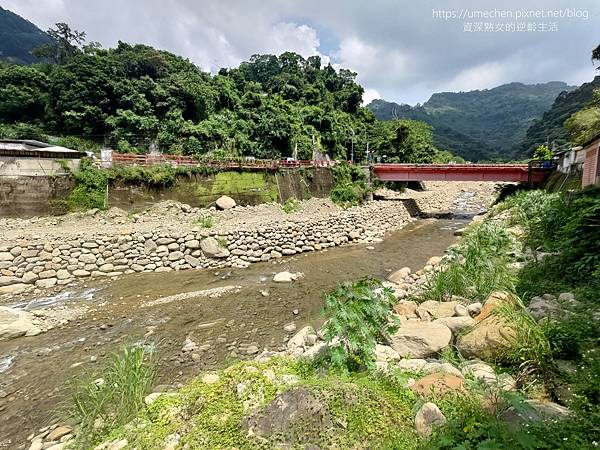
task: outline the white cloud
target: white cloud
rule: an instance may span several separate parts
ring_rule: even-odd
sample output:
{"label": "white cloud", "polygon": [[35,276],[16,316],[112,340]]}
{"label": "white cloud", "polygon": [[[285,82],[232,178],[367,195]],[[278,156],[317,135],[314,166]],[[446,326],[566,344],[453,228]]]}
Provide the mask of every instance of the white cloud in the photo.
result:
{"label": "white cloud", "polygon": [[491,88],[503,83],[506,79],[505,66],[498,62],[486,62],[477,66],[468,68],[460,72],[451,80],[442,86],[440,90],[445,91],[467,91],[471,90]]}
{"label": "white cloud", "polygon": [[363,105],[365,105],[369,104],[372,100],[379,99],[382,97],[376,89],[369,88],[365,88],[364,90],[363,99]]}

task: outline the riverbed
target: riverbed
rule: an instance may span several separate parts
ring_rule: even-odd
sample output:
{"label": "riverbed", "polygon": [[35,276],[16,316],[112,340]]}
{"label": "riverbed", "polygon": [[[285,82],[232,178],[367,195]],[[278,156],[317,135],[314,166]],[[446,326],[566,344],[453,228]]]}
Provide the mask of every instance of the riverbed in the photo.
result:
{"label": "riverbed", "polygon": [[[407,266],[414,270],[421,268],[429,257],[442,254],[455,240],[454,231],[464,226],[465,220],[430,220],[413,222],[401,230],[388,233],[381,242],[330,248],[323,251],[297,255],[272,262],[256,263],[245,269],[205,270],[125,275],[116,280],[96,280],[62,293],[60,297],[41,297],[15,306],[32,310],[49,304],[70,308],[85,308],[86,312],[78,321],[68,323],[39,335],[0,343],[0,448],[17,448],[31,432],[57,421],[57,412],[68,396],[70,379],[91,376],[107,364],[111,354],[127,343],[145,343],[154,346],[159,359],[157,384],[178,385],[203,370],[220,367],[240,359],[254,358],[256,349],[280,350],[290,336],[283,328],[293,322],[298,329],[307,324],[319,326],[323,319],[320,314],[324,295],[342,281],[354,280],[367,275],[384,278],[392,271]],[[272,282],[273,274],[284,270],[303,273],[303,277],[290,285]],[[201,348],[194,356],[181,350],[187,338]]]}

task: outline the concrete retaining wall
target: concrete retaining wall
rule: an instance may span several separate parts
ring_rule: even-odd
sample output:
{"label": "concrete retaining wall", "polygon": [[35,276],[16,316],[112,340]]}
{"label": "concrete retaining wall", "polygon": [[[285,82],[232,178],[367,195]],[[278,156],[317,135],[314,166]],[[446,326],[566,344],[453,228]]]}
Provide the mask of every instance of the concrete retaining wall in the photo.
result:
{"label": "concrete retaining wall", "polygon": [[55,176],[51,177],[41,176],[0,176],[0,217],[27,217],[58,214],[62,214],[66,211],[64,202],[74,187],[74,180],[69,176]]}

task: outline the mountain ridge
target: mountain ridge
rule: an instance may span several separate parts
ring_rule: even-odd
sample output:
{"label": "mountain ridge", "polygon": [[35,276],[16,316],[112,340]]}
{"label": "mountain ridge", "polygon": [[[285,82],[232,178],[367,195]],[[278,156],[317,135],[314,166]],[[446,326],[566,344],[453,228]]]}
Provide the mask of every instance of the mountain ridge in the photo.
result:
{"label": "mountain ridge", "polygon": [[380,100],[374,100],[367,106],[378,119],[386,120],[401,118],[425,121],[434,128],[434,142],[440,149],[448,150],[472,161],[491,160],[503,160],[528,157],[522,150],[521,143],[529,127],[549,108],[560,93],[575,89],[562,81],[552,81],[546,83],[526,84],[519,82],[512,82],[488,89],[456,92],[441,92],[432,94],[427,102],[413,106]]}
{"label": "mountain ridge", "polygon": [[26,19],[0,6],[0,60],[5,60],[11,63],[22,64],[30,64],[36,62],[37,58],[31,54],[32,50],[41,45],[50,42],[51,38],[34,24]]}

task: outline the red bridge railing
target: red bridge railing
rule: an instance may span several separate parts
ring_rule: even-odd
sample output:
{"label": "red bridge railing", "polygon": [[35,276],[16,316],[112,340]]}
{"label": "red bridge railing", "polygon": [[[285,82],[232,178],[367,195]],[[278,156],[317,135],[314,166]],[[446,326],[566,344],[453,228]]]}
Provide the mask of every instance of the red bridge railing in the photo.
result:
{"label": "red bridge railing", "polygon": [[543,181],[553,167],[542,166],[538,167],[527,164],[374,164],[373,169],[374,175],[381,180],[386,181],[487,181],[522,182],[537,183]]}

